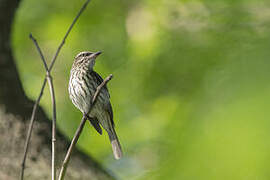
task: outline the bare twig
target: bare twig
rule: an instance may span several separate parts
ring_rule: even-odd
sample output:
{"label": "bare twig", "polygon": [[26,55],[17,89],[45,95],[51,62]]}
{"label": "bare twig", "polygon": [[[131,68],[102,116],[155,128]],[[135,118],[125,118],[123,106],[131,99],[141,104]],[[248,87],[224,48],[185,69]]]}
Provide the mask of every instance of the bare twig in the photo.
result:
{"label": "bare twig", "polygon": [[29,37],[34,43],[37,49],[43,63],[47,74],[48,72],[50,74],[46,61],[42,52],[38,44],[36,39],[35,39],[31,33],[30,33]]}
{"label": "bare twig", "polygon": [[55,160],[55,153],[56,131],[56,108],[55,97],[55,93],[53,84],[52,77],[49,71],[46,61],[40,48],[35,38],[30,33],[30,38],[34,43],[40,55],[42,61],[44,65],[46,71],[47,79],[49,85],[51,97],[53,111],[52,124],[52,163],[51,161],[52,165],[52,180],[55,180],[56,178]]}
{"label": "bare twig", "polygon": [[[24,147],[24,152],[22,161],[21,166],[21,174],[20,176],[21,180],[23,180],[24,174],[25,165],[28,149],[33,127],[33,124],[35,119],[36,111],[40,101],[43,94],[44,90],[47,80],[47,74],[46,77],[44,79],[40,93],[34,105],[31,117],[26,140]],[[48,68],[49,73],[52,69],[58,55],[61,49],[65,42],[65,41],[73,27],[82,13],[85,9],[90,1],[91,0],[86,0],[86,1],[79,11],[78,13],[72,22],[72,23],[66,33],[62,41],[58,47],[56,52],[49,67]]]}
{"label": "bare twig", "polygon": [[48,82],[50,89],[51,98],[53,110],[52,127],[52,163],[51,161],[52,165],[51,169],[52,171],[52,180],[56,180],[56,176],[55,159],[55,152],[56,136],[56,108],[55,95],[53,83],[52,78],[49,73],[48,75],[47,73]]}
{"label": "bare twig", "polygon": [[76,144],[83,129],[86,121],[87,120],[87,116],[91,111],[92,110],[98,96],[101,90],[112,78],[112,74],[110,74],[97,88],[93,97],[91,101],[91,104],[87,114],[84,114],[83,115],[82,119],[79,126],[76,131],[75,135],[74,136],[67,152],[64,160],[61,167],[60,173],[58,179],[59,180],[64,180],[64,178],[68,165],[73,149]]}
{"label": "bare twig", "polygon": [[81,8],[77,15],[74,19],[68,30],[65,35],[55,54],[55,56],[53,58],[49,68],[49,70],[50,72],[52,68],[61,49],[64,44],[66,39],[73,27],[77,20],[80,16],[81,14],[85,9],[90,1],[91,0],[87,0]]}
{"label": "bare twig", "polygon": [[33,108],[30,122],[27,134],[27,136],[24,148],[24,152],[23,159],[21,165],[21,170],[20,179],[23,180],[24,174],[25,163],[28,150],[29,145],[29,141],[31,137],[33,126],[34,120],[38,105],[43,94],[44,89],[46,84],[46,81],[44,81],[41,89],[41,92],[38,97],[35,103]]}

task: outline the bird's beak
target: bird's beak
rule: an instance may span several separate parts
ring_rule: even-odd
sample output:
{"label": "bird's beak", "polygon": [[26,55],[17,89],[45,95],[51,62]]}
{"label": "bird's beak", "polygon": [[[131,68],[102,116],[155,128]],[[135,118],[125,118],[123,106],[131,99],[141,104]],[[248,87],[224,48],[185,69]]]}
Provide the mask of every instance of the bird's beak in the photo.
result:
{"label": "bird's beak", "polygon": [[95,58],[98,56],[103,52],[99,51],[95,53],[91,56]]}

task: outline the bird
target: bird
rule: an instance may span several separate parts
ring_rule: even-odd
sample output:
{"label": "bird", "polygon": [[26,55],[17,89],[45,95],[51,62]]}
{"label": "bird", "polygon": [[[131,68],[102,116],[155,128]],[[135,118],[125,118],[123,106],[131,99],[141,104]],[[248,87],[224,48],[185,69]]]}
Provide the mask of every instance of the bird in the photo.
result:
{"label": "bird", "polygon": [[101,90],[91,111],[89,114],[87,114],[92,104],[91,101],[95,93],[97,88],[103,81],[102,77],[98,73],[93,70],[96,60],[96,59],[102,52],[100,51],[96,52],[84,51],[79,53],[75,56],[73,64],[70,72],[70,76],[68,90],[70,99],[75,106],[77,108],[84,114],[86,114],[88,119],[97,132],[102,136],[102,127],[108,133],[109,139],[111,143],[113,154],[115,159],[120,159],[123,153],[118,137],[115,130],[115,124],[113,118],[113,113],[112,106],[110,102],[110,95],[107,86],[104,86]]}

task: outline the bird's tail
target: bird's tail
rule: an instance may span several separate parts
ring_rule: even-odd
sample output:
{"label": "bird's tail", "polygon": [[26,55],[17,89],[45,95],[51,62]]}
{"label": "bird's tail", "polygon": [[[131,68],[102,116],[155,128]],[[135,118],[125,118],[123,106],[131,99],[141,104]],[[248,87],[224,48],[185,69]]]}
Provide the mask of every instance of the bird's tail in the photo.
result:
{"label": "bird's tail", "polygon": [[121,158],[123,154],[121,146],[118,138],[116,133],[113,126],[112,128],[111,126],[110,131],[108,131],[109,138],[112,146],[112,149],[115,159],[119,159]]}

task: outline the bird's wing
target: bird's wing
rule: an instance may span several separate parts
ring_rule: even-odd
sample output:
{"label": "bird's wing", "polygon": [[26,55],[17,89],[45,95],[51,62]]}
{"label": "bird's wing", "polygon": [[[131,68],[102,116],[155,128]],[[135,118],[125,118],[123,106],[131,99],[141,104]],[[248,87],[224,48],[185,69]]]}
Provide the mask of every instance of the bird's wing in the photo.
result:
{"label": "bird's wing", "polygon": [[[93,71],[90,73],[94,73],[92,74],[94,78],[95,77],[98,83],[99,86],[103,81],[103,79],[97,72]],[[108,88],[107,90],[107,85],[104,86],[106,87],[104,87],[108,93],[109,96]]]}
{"label": "bird's wing", "polygon": [[[107,103],[106,103],[104,107],[106,111],[107,111],[110,116],[110,119],[113,127],[114,127],[113,114],[112,106],[111,105],[110,101]],[[93,75],[96,79],[98,83],[99,86],[103,81],[103,78],[97,73],[94,71],[92,71]],[[104,88],[108,96],[109,99],[110,97],[110,95],[108,89],[106,84]]]}
{"label": "bird's wing", "polygon": [[102,134],[102,130],[97,119],[95,118],[88,117],[89,120],[92,125],[101,136]]}

